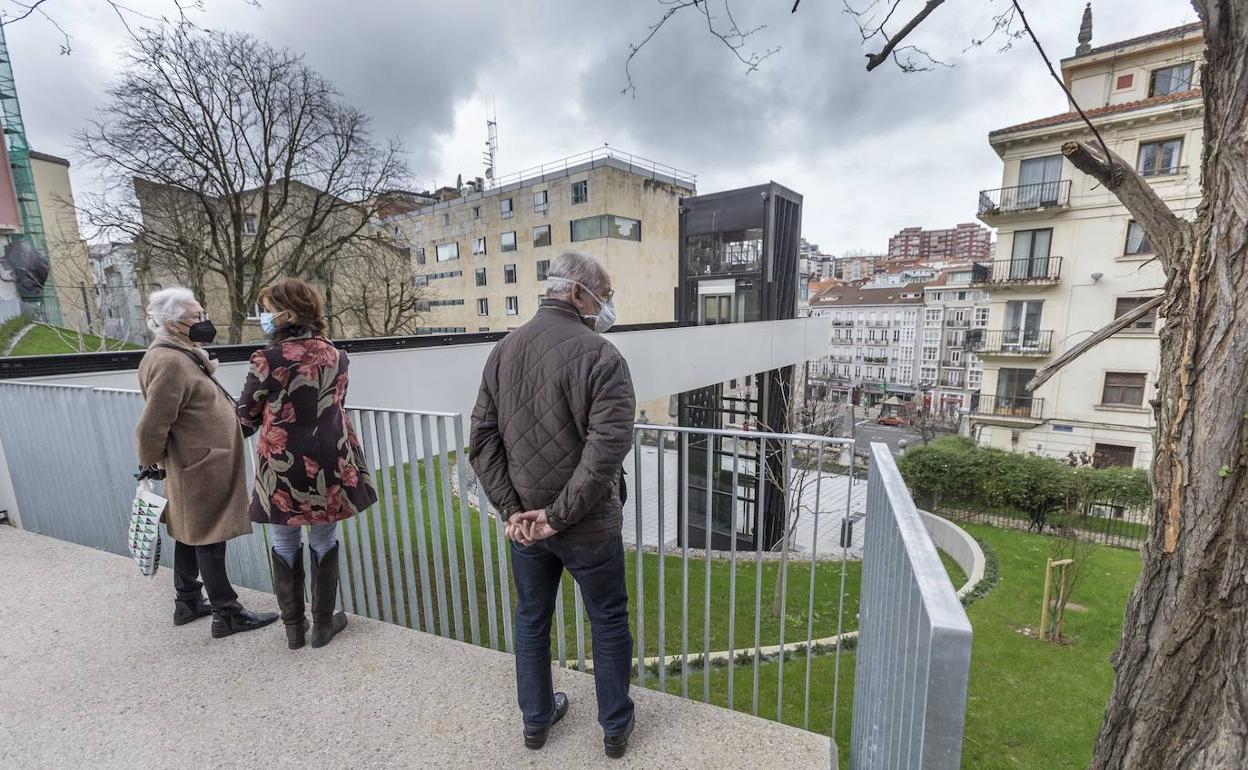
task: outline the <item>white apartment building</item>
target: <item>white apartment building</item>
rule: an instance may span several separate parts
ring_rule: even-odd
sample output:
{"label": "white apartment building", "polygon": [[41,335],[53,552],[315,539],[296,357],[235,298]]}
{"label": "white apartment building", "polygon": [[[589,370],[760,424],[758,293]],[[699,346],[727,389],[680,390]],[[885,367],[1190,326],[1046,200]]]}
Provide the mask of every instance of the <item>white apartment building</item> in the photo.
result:
{"label": "white apartment building", "polygon": [[869,289],[845,285],[831,287],[810,300],[810,315],[832,318],[830,355],[810,365],[807,396],[813,400],[828,398],[835,402],[846,401],[857,388],[860,405],[872,406],[894,395],[905,401],[913,401],[917,393],[918,337],[923,308],[923,290],[921,286]]}
{"label": "white apartment building", "polygon": [[983,364],[975,349],[986,333],[990,312],[988,292],[974,285],[972,264],[967,264],[946,271],[924,287],[924,314],[921,333],[919,380],[926,407],[945,415],[957,415],[970,407],[982,384]]}
{"label": "white apartment building", "polygon": [[[1002,188],[980,193],[979,217],[999,229],[997,258],[975,267],[974,285],[991,291],[988,325],[976,347],[984,362],[982,392],[973,414],[973,430],[982,444],[1062,458],[1071,452],[1087,452],[1099,463],[1148,467],[1153,453],[1154,397],[1159,361],[1156,317],[1147,317],[1062,369],[1033,394],[1023,388],[1036,371],[1062,352],[1164,288],[1165,278],[1141,230],[1118,200],[1097,181],[1075,170],[1060,152],[1064,141],[1096,141],[1074,111],[992,131],[988,140],[1003,162]],[[1191,217],[1200,199],[1203,105],[1198,82],[1203,50],[1200,25],[1194,24],[1092,48],[1089,16],[1075,56],[1062,60],[1063,78],[1112,151],[1132,162],[1177,215]]]}

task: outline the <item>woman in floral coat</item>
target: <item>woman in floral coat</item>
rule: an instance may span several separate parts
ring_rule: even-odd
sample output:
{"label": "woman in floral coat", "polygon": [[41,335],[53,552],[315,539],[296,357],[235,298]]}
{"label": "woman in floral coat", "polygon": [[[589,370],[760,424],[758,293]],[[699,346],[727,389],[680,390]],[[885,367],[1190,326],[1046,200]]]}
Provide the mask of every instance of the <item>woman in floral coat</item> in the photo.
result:
{"label": "woman in floral coat", "polygon": [[304,280],[284,279],[260,292],[260,324],[273,342],[254,354],[237,410],[246,435],[259,431],[255,484],[249,512],[252,521],[269,524],[275,592],[287,633],[288,648],[297,649],[304,645],[308,624],[304,611],[301,527],[310,526],[312,647],[322,647],[348,624],[344,613],[335,613],[339,569],[337,522],[355,515],[377,501],[362,449],[349,420],[344,404],[348,380],[348,356],[324,337],[323,299]]}

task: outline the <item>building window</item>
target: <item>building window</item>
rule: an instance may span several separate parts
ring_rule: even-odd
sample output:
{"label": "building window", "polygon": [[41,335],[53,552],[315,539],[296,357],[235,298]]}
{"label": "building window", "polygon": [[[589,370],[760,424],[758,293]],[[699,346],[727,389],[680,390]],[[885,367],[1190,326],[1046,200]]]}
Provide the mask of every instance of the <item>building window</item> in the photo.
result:
{"label": "building window", "polygon": [[543,213],[547,211],[548,207],[548,194],[546,190],[533,192],[533,207],[535,213]]}
{"label": "building window", "polygon": [[255,215],[248,214],[243,217],[243,233],[247,235],[255,235],[257,231],[257,219]]}
{"label": "building window", "polygon": [[473,216],[473,220],[480,219],[481,215],[481,206],[474,206],[472,209]]}
{"label": "building window", "polygon": [[1142,143],[1139,148],[1137,169],[1144,177],[1180,174],[1182,168],[1179,164],[1182,146],[1182,139],[1177,138],[1159,141]]}
{"label": "building window", "polygon": [[479,298],[477,301],[477,312],[478,316],[488,316],[489,312],[488,305],[488,298]]}
{"label": "building window", "polygon": [[1116,80],[1116,90],[1127,90],[1133,87],[1134,83],[1134,74],[1126,74],[1122,75],[1119,75]]}
{"label": "building window", "polygon": [[411,247],[399,247],[397,251],[400,257],[406,260],[411,260],[412,252]]}
{"label": "building window", "polygon": [[541,247],[551,245],[551,229],[550,225],[543,225],[533,228],[533,247]]}
{"label": "building window", "polygon": [[1124,251],[1124,255],[1131,256],[1149,254],[1153,254],[1153,248],[1149,242],[1145,233],[1140,225],[1134,221],[1129,221]]}
{"label": "building window", "polygon": [[507,198],[500,201],[500,217],[503,219],[508,219],[513,217],[513,202],[511,198]]}
{"label": "building window", "polygon": [[426,265],[426,256],[424,248],[417,248],[415,254],[416,265]]}
{"label": "building window", "polygon": [[449,226],[450,222],[450,217],[449,212],[444,212],[442,215],[443,226]]}
{"label": "building window", "polygon": [[588,180],[582,180],[572,184],[571,194],[573,204],[581,204],[588,201]]}
{"label": "building window", "polygon": [[599,215],[571,221],[571,241],[576,242],[608,237],[619,239],[637,241],[641,241],[641,221],[613,215]]}
{"label": "building window", "polygon": [[978,328],[987,328],[989,317],[989,308],[975,308],[974,313],[974,325]]}
{"label": "building window", "polygon": [[443,262],[459,259],[458,242],[451,242],[436,245],[436,258],[438,262]]}
{"label": "building window", "polygon": [[504,284],[513,284],[517,282],[517,270],[515,264],[504,265]]}
{"label": "building window", "polygon": [[550,264],[550,260],[539,260],[536,264],[536,277],[539,282],[547,280]]}
{"label": "building window", "polygon": [[1181,64],[1160,68],[1152,71],[1150,79],[1149,97],[1160,96],[1191,90],[1194,71],[1194,62],[1186,62]]}
{"label": "building window", "polygon": [[1135,456],[1135,447],[1097,443],[1094,446],[1093,461],[1094,467],[1100,468],[1111,467],[1133,467]]}
{"label": "building window", "polygon": [[967,389],[977,390],[981,387],[982,381],[982,371],[973,369],[967,371]]}
{"label": "building window", "polygon": [[940,325],[942,317],[942,311],[939,309],[927,309],[925,312],[925,326],[936,326]]}
{"label": "building window", "polygon": [[[1147,297],[1121,297],[1116,299],[1115,310],[1115,318],[1120,318],[1153,298]],[[1158,312],[1154,309],[1128,326],[1124,331],[1153,332]]]}
{"label": "building window", "polygon": [[488,278],[486,268],[478,268],[475,272],[475,285],[479,287],[486,286]]}
{"label": "building window", "polygon": [[464,305],[464,299],[442,299],[440,300],[432,300],[428,303],[430,307],[437,307],[460,306]]}
{"label": "building window", "polygon": [[506,303],[506,315],[518,315],[519,310],[518,301],[518,297],[514,296],[505,297]]}
{"label": "building window", "polygon": [[490,327],[478,327],[478,332],[481,333],[487,333],[490,331]]}
{"label": "building window", "polygon": [[1102,400],[1102,405],[1139,407],[1143,406],[1146,380],[1146,375],[1141,373],[1130,373],[1108,372],[1105,377]]}
{"label": "building window", "polygon": [[517,249],[516,235],[515,231],[501,233],[501,251],[506,252],[516,251]]}
{"label": "building window", "polygon": [[486,255],[487,251],[486,242],[486,237],[479,237],[474,239],[473,243],[472,252],[473,256],[479,256]]}

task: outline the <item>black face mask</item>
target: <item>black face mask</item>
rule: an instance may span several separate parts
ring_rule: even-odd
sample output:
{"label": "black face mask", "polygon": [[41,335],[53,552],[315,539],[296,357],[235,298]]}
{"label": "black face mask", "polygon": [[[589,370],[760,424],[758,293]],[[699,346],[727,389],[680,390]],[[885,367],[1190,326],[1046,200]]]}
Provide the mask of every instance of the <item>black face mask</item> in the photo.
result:
{"label": "black face mask", "polygon": [[187,334],[188,338],[193,342],[203,344],[211,344],[215,338],[217,332],[215,327],[211,320],[203,320],[190,325]]}

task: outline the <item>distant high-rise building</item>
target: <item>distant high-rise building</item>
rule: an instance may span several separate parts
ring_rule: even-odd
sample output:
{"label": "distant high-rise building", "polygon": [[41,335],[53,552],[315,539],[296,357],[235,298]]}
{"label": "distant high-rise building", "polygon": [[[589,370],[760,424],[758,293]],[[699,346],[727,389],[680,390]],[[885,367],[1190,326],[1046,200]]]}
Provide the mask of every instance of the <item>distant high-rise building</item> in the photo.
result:
{"label": "distant high-rise building", "polygon": [[889,240],[888,261],[926,260],[969,260],[986,259],[991,256],[991,230],[977,223],[963,223],[947,229],[926,229],[919,227],[905,227]]}

